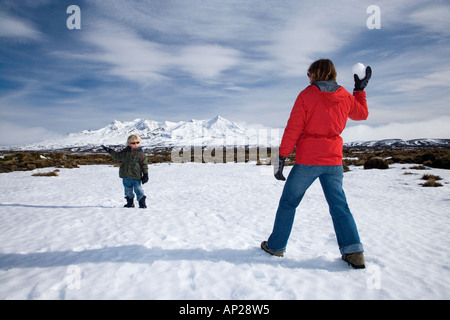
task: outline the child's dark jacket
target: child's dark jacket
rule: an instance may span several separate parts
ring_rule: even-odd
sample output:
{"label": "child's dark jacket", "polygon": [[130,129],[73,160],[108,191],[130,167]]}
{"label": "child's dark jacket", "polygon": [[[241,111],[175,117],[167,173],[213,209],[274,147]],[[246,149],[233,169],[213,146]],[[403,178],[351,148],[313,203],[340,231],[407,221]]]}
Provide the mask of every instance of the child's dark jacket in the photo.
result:
{"label": "child's dark jacket", "polygon": [[121,161],[119,172],[119,176],[122,178],[130,178],[134,179],[141,180],[143,173],[148,173],[148,160],[142,148],[140,147],[134,150],[133,150],[128,146],[120,152],[116,152],[112,150],[109,152],[114,159]]}

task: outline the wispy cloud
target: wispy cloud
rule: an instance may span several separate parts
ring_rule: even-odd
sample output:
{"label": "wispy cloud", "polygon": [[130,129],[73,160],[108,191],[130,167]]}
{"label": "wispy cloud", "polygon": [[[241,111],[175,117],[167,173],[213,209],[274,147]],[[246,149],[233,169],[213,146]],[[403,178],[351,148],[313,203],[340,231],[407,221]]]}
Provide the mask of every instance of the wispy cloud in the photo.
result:
{"label": "wispy cloud", "polygon": [[416,24],[423,26],[427,32],[431,32],[436,33],[441,35],[443,34],[448,36],[450,33],[450,9],[448,1],[434,1],[436,2],[426,4],[425,6],[417,9],[410,15],[410,19]]}
{"label": "wispy cloud", "polygon": [[125,27],[120,28],[107,22],[105,23],[100,23],[101,27],[92,32],[87,34],[84,40],[87,45],[93,52],[78,56],[92,61],[96,63],[102,63],[106,64],[109,75],[120,76],[132,81],[136,81],[144,83],[164,78],[162,74],[165,66],[171,57],[165,53],[161,45],[154,42],[148,41],[139,36],[135,31]]}
{"label": "wispy cloud", "polygon": [[412,79],[407,79],[400,81],[397,86],[392,90],[395,92],[400,92],[404,91],[406,92],[410,92],[414,90],[419,90],[427,87],[442,88],[450,88],[450,69],[446,69],[448,70],[443,70],[430,73],[423,76]]}
{"label": "wispy cloud", "polygon": [[30,40],[40,40],[43,38],[43,34],[31,23],[29,21],[16,17],[11,16],[4,12],[0,12],[0,38],[6,38],[13,39],[17,41]]}
{"label": "wispy cloud", "polygon": [[37,126],[29,127],[31,126],[24,126],[19,124],[2,121],[0,119],[0,146],[13,146],[30,143],[36,142],[40,142],[47,139],[52,139],[61,138],[61,135],[51,131],[45,128]]}
{"label": "wispy cloud", "polygon": [[236,66],[240,63],[240,59],[241,53],[237,50],[234,49],[216,45],[200,45],[196,46],[187,46],[183,48],[178,56],[174,57],[174,65],[178,65],[184,70],[190,73],[195,77],[208,79],[220,76],[222,72]]}
{"label": "wispy cloud", "polygon": [[212,80],[220,75],[224,71],[238,65],[241,53],[237,50],[218,45],[179,45],[163,44],[148,40],[127,27],[112,26],[103,22],[98,30],[86,36],[83,40],[96,52],[80,55],[68,55],[72,58],[86,59],[91,61],[108,65],[110,74],[121,77],[144,84],[150,84],[156,81],[168,80],[168,74],[176,74],[184,71],[191,77],[203,80]]}
{"label": "wispy cloud", "polygon": [[[358,25],[364,25],[365,7],[361,5],[350,6],[343,9],[340,5],[331,3],[326,6],[319,6],[311,1],[299,5],[299,1],[286,1],[281,4],[276,4],[271,1],[240,1],[230,1],[225,4],[219,1],[194,1],[182,1],[161,2],[143,1],[110,1],[106,8],[103,2],[94,2],[99,11],[94,24],[96,27],[87,39],[92,45],[101,47],[104,51],[105,57],[98,56],[117,65],[126,66],[123,62],[114,57],[119,56],[123,59],[125,49],[130,56],[132,50],[136,52],[137,60],[144,71],[150,65],[149,71],[160,71],[166,66],[180,68],[202,78],[213,77],[230,68],[239,65],[238,77],[247,74],[297,76],[304,75],[305,69],[311,60],[339,49],[347,43],[352,42],[352,36],[358,33]],[[150,61],[158,61],[157,66],[148,61],[143,61],[142,56],[148,56]]]}

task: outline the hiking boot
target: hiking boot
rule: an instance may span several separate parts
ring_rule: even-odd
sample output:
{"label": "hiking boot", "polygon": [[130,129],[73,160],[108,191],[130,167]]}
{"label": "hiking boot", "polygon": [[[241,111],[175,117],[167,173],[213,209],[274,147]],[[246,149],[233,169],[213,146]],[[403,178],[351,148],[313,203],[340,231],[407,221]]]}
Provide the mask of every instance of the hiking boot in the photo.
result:
{"label": "hiking boot", "polygon": [[130,208],[134,207],[134,203],[133,202],[134,198],[131,198],[127,196],[124,198],[128,201],[127,202],[124,206],[125,207]]}
{"label": "hiking boot", "polygon": [[364,269],[365,267],[365,261],[363,252],[357,252],[355,253],[342,255],[342,260],[346,262],[354,268],[357,269]]}
{"label": "hiking boot", "polygon": [[146,202],[146,196],[144,195],[139,201],[139,208],[147,208],[146,204],[145,200]]}
{"label": "hiking boot", "polygon": [[274,251],[269,249],[267,245],[267,241],[263,241],[261,244],[261,249],[272,255],[280,257],[283,257],[284,253],[283,251]]}

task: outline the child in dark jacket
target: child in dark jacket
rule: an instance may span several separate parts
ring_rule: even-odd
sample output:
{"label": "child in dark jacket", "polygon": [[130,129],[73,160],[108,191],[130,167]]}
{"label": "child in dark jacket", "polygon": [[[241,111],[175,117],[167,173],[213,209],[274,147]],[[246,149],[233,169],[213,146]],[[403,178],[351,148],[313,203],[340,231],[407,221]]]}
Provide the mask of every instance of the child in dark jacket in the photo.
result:
{"label": "child in dark jacket", "polygon": [[146,198],[141,183],[144,184],[148,181],[148,160],[143,150],[140,146],[141,140],[137,135],[130,135],[127,140],[127,147],[121,151],[117,152],[110,148],[103,146],[101,147],[115,159],[122,162],[121,163],[119,171],[119,175],[123,180],[125,195],[127,202],[124,207],[134,207],[134,192],[139,203],[139,208],[147,208],[146,203]]}

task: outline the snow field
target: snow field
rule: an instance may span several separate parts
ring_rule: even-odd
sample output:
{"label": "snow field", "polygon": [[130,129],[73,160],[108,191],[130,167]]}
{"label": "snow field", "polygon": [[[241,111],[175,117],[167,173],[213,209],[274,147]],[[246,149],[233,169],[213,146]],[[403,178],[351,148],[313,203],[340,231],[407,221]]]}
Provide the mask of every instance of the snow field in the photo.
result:
{"label": "snow field", "polygon": [[[145,185],[148,209],[122,208],[125,203],[122,184],[117,168],[110,166],[83,166],[77,169],[60,169],[59,177],[33,177],[29,171],[0,174],[0,299],[449,299],[449,193],[450,171],[435,169],[423,171],[408,169],[411,165],[392,165],[390,170],[364,170],[359,166],[344,174],[344,188],[365,249],[366,270],[353,270],[341,261],[328,208],[318,180],[311,186],[299,207],[285,258],[271,257],[258,247],[270,234],[284,183],[273,178],[272,167],[241,163],[219,164],[182,163],[149,165],[149,183]],[[442,176],[444,187],[425,188],[418,185],[423,173]],[[34,171],[52,171],[48,168]],[[405,171],[415,173],[406,176]]]}

